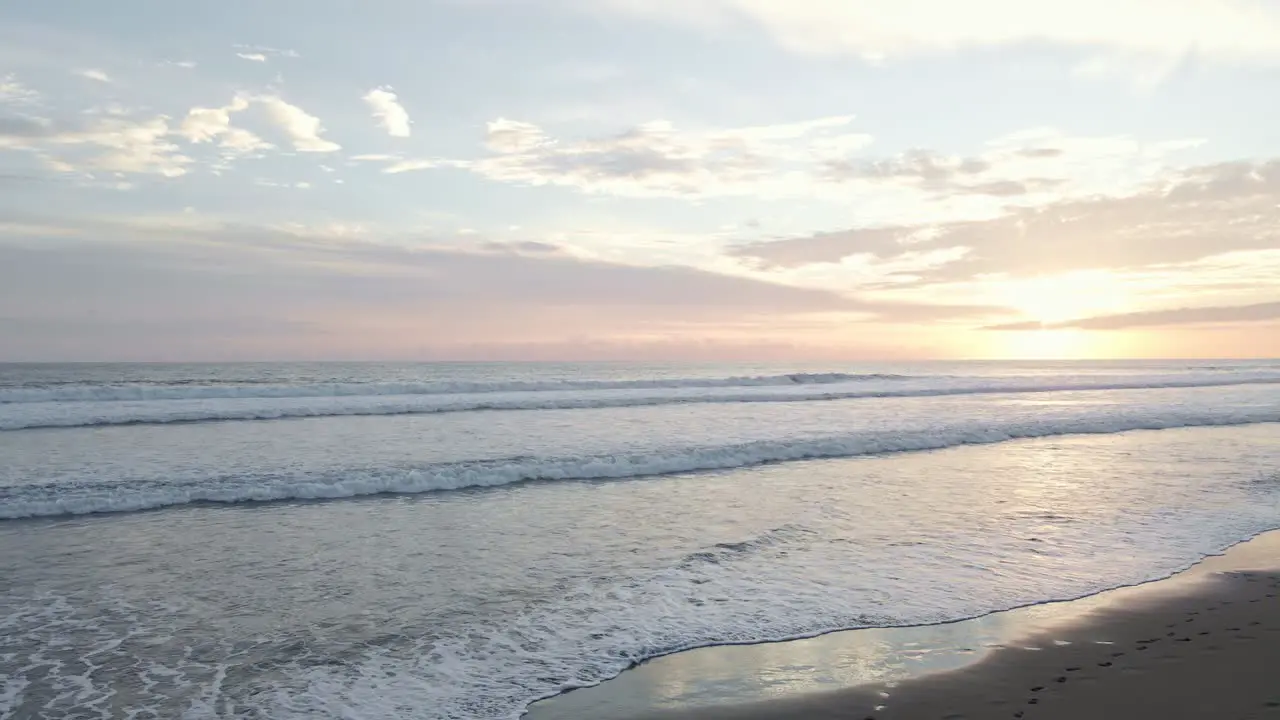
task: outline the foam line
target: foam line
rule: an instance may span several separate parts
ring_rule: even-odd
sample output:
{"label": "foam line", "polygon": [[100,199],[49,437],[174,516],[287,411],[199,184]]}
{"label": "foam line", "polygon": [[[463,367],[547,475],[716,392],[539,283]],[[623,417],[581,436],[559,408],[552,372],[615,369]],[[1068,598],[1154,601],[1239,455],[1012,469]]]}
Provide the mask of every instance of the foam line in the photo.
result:
{"label": "foam line", "polygon": [[954,426],[908,432],[876,431],[797,440],[771,440],[720,446],[672,448],[659,451],[562,457],[528,457],[429,464],[420,467],[352,470],[334,474],[215,477],[190,481],[131,481],[114,479],[107,483],[83,483],[0,488],[0,519],[133,511],[202,502],[227,503],[343,498],[391,493],[408,494],[502,485],[535,480],[625,479],[697,471],[733,469],[780,462],[938,449],[962,445],[998,443],[1015,439],[1074,434],[1105,434],[1147,429],[1234,425],[1280,422],[1280,407],[1240,410],[1225,408],[1216,410],[1168,409],[1155,414],[1141,413]]}

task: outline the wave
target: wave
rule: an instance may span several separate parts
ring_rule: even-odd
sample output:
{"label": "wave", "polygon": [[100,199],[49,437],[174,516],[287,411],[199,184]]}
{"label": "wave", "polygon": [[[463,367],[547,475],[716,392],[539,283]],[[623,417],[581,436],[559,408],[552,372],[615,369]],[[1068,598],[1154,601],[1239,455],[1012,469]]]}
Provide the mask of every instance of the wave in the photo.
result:
{"label": "wave", "polygon": [[1195,378],[1142,381],[1054,383],[1008,382],[963,385],[862,389],[845,391],[771,392],[767,389],[749,392],[715,392],[688,394],[693,388],[671,388],[672,394],[685,390],[684,394],[646,395],[603,394],[587,395],[552,395],[545,392],[499,397],[492,393],[453,397],[429,396],[367,396],[348,398],[278,398],[281,402],[262,404],[273,397],[253,397],[226,399],[237,404],[214,405],[194,401],[184,405],[179,401],[145,404],[84,402],[74,405],[38,403],[12,405],[7,411],[0,411],[0,431],[60,428],[290,419],[324,417],[410,415],[486,411],[599,409],[683,404],[736,403],[813,402],[881,398],[934,397],[958,395],[1001,394],[1220,387],[1256,384],[1280,384],[1280,376],[1254,376],[1233,378]]}
{"label": "wave", "polygon": [[453,380],[430,382],[374,383],[237,384],[173,385],[134,384],[124,385],[89,385],[54,387],[0,389],[0,404],[26,403],[267,398],[338,397],[401,395],[438,395],[581,390],[605,390],[782,386],[831,384],[862,381],[905,379],[909,376],[887,374],[793,373],[792,374],[711,378],[672,378],[617,380],[566,380],[489,382]]}
{"label": "wave", "polygon": [[1280,407],[1266,409],[1168,412],[1156,415],[1099,416],[899,432],[879,431],[807,439],[759,441],[724,446],[671,448],[644,452],[563,457],[524,457],[441,463],[409,468],[359,469],[313,476],[249,475],[180,482],[164,480],[91,482],[0,488],[0,519],[134,511],[197,503],[230,503],[333,499],[384,494],[414,494],[550,480],[605,480],[637,478],[700,471],[725,470],[783,462],[929,450],[1069,434],[1101,434],[1186,427],[1222,426],[1280,422]]}

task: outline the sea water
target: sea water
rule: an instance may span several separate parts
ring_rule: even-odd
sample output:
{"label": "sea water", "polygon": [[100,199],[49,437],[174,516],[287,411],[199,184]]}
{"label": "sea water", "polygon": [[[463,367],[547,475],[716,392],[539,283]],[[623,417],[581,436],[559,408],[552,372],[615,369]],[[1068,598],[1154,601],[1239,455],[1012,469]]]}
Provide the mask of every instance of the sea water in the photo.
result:
{"label": "sea water", "polygon": [[171,718],[516,718],[532,700],[603,681],[642,659],[698,646],[778,640],[846,628],[939,622],[1165,576],[1252,534],[1280,526],[1280,362],[1181,362],[847,364],[843,365],[418,364],[0,365],[0,717]]}

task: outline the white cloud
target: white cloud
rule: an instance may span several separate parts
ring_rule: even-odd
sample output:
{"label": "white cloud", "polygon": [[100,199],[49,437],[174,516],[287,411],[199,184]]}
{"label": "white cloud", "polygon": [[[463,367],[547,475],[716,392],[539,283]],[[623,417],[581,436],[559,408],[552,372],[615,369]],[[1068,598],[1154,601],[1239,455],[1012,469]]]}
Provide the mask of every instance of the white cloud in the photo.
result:
{"label": "white cloud", "polygon": [[17,79],[16,75],[10,73],[0,75],[0,104],[21,105],[34,105],[40,102],[40,94],[34,90],[29,88]]}
{"label": "white cloud", "polygon": [[198,107],[192,108],[181,125],[181,133],[189,140],[196,143],[212,141],[229,129],[231,113],[242,111],[249,107],[248,101],[242,97],[235,97],[230,105],[217,108],[208,108]]}
{"label": "white cloud", "polygon": [[309,189],[313,186],[308,182],[291,182],[279,181],[262,178],[258,178],[253,181],[255,186],[289,189]]}
{"label": "white cloud", "polygon": [[183,154],[175,143],[179,139],[194,145],[208,144],[217,145],[219,158],[214,158],[210,170],[224,170],[230,161],[275,147],[251,131],[231,124],[234,117],[256,103],[265,109],[267,117],[288,135],[297,150],[315,152],[330,152],[339,149],[338,145],[320,137],[323,130],[318,119],[274,96],[256,97],[238,95],[224,106],[191,108],[181,122],[173,123],[164,114],[143,120],[123,108],[110,106],[83,115],[73,124],[59,123],[43,118],[20,115],[0,119],[0,149],[28,151],[40,158],[50,169],[60,172],[91,173],[98,170],[122,173],[147,173],[175,177],[185,174],[198,161]]}
{"label": "white cloud", "polygon": [[90,69],[77,70],[75,74],[81,77],[103,83],[109,83],[113,82],[111,78],[104,70],[91,68]]}
{"label": "white cloud", "polygon": [[1011,206],[1032,207],[1096,194],[1113,195],[1134,191],[1168,171],[1172,156],[1202,141],[1143,142],[1130,137],[1072,137],[1051,129],[1036,129],[993,139],[983,151],[969,156],[916,148],[889,155],[869,155],[872,136],[852,130],[853,117],[846,115],[764,126],[688,131],[658,120],[612,135],[582,138],[557,138],[535,124],[502,118],[489,123],[486,143],[489,155],[474,159],[388,157],[384,172],[395,173],[442,168],[460,168],[494,181],[523,185],[570,187],[587,193],[631,197],[677,197],[695,200],[711,197],[740,196],[767,200],[794,197],[857,205],[860,218],[868,224],[978,220],[1001,216]]}
{"label": "white cloud", "polygon": [[299,54],[295,50],[275,48],[268,46],[237,44],[232,46],[236,51],[236,56],[249,61],[264,63],[271,58],[298,58]]}
{"label": "white cloud", "polygon": [[370,108],[374,117],[385,130],[393,137],[409,137],[411,133],[411,121],[407,112],[399,102],[396,94],[388,87],[380,87],[369,91],[363,98]]}
{"label": "white cloud", "polygon": [[168,177],[176,177],[186,174],[188,165],[193,162],[191,158],[181,154],[178,147],[167,138],[173,133],[163,116],[140,122],[122,118],[111,117],[99,121],[85,130],[55,134],[47,138],[51,144],[65,146],[94,146],[106,150],[100,154],[90,156],[78,162],[62,158],[62,166],[121,173],[156,174]]}
{"label": "white cloud", "polygon": [[443,167],[465,168],[492,180],[529,185],[557,185],[577,188],[586,192],[630,196],[762,195],[773,196],[792,194],[808,182],[803,177],[806,166],[834,151],[862,147],[871,141],[870,136],[847,130],[853,116],[840,116],[795,123],[698,132],[681,131],[667,121],[652,121],[611,136],[573,140],[554,139],[535,124],[502,118],[488,123],[486,145],[492,155],[477,160],[413,159],[400,161],[385,170],[392,173]]}
{"label": "white cloud", "polygon": [[550,142],[545,133],[536,125],[529,123],[500,118],[488,123],[487,130],[486,146],[495,153],[522,153],[531,151]]}
{"label": "white cloud", "polygon": [[320,137],[324,130],[318,118],[276,96],[262,96],[255,99],[266,109],[269,118],[290,137],[295,149],[301,152],[333,152],[341,149],[341,145]]}
{"label": "white cloud", "polygon": [[[1280,62],[1280,6],[1269,0],[1076,0],[1072,2],[1027,2],[1023,0],[971,0],[962,4],[946,0],[901,0],[892,4],[873,0],[789,0],[605,0],[611,9],[687,24],[718,26],[740,23],[762,27],[786,47],[799,52],[838,53],[874,58],[1038,42],[1096,50],[1101,49],[1172,57],[1191,52],[1228,60]],[[583,0],[570,0],[581,7],[596,10],[600,4]]]}
{"label": "white cloud", "polygon": [[869,227],[737,245],[731,255],[754,260],[784,277],[804,282],[832,275],[835,267],[868,259],[880,264],[926,258],[929,253],[970,249],[946,263],[898,273],[913,281],[907,297],[938,298],[953,302],[1009,305],[1026,309],[1032,321],[1054,321],[1133,310],[1184,305],[1192,295],[1196,304],[1242,305],[1280,299],[1275,281],[1280,254],[1280,160],[1262,163],[1227,163],[1196,168],[1170,175],[1170,180],[1124,196],[1091,196],[1029,209],[1014,208],[1004,215],[987,221]]}
{"label": "white cloud", "polygon": [[451,161],[437,159],[417,159],[413,160],[402,160],[395,162],[384,169],[383,173],[396,174],[420,170],[449,166]]}
{"label": "white cloud", "polygon": [[273,146],[246,129],[231,127],[231,114],[246,110],[250,104],[248,99],[242,96],[236,96],[229,105],[215,108],[196,107],[191,109],[177,132],[191,142],[198,143],[218,141],[220,146],[231,155],[247,154],[257,150],[267,149]]}

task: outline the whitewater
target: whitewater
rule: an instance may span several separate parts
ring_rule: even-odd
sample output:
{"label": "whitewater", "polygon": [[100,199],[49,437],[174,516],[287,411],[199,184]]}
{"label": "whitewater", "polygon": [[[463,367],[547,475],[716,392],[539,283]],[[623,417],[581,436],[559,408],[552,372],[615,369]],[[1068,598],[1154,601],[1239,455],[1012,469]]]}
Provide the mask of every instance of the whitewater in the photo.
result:
{"label": "whitewater", "polygon": [[940,622],[1165,576],[1254,533],[1280,527],[1280,361],[1278,362],[921,363],[841,365],[514,365],[508,364],[0,365],[0,561],[10,570],[0,588],[0,716],[513,719],[538,698],[601,681],[648,657],[711,644],[776,640],[854,627]]}
{"label": "whitewater", "polygon": [[1067,391],[1213,387],[1280,384],[1280,370],[1235,373],[1189,372],[1166,376],[1117,376],[1095,375],[1083,378],[910,376],[886,374],[808,373],[750,377],[482,383],[470,382],[333,384],[119,385],[0,389],[0,430],[107,425],[151,424],[341,416],[421,414],[484,411],[579,409],[697,403],[812,402],[869,398],[918,397],[976,394],[1063,392]]}

